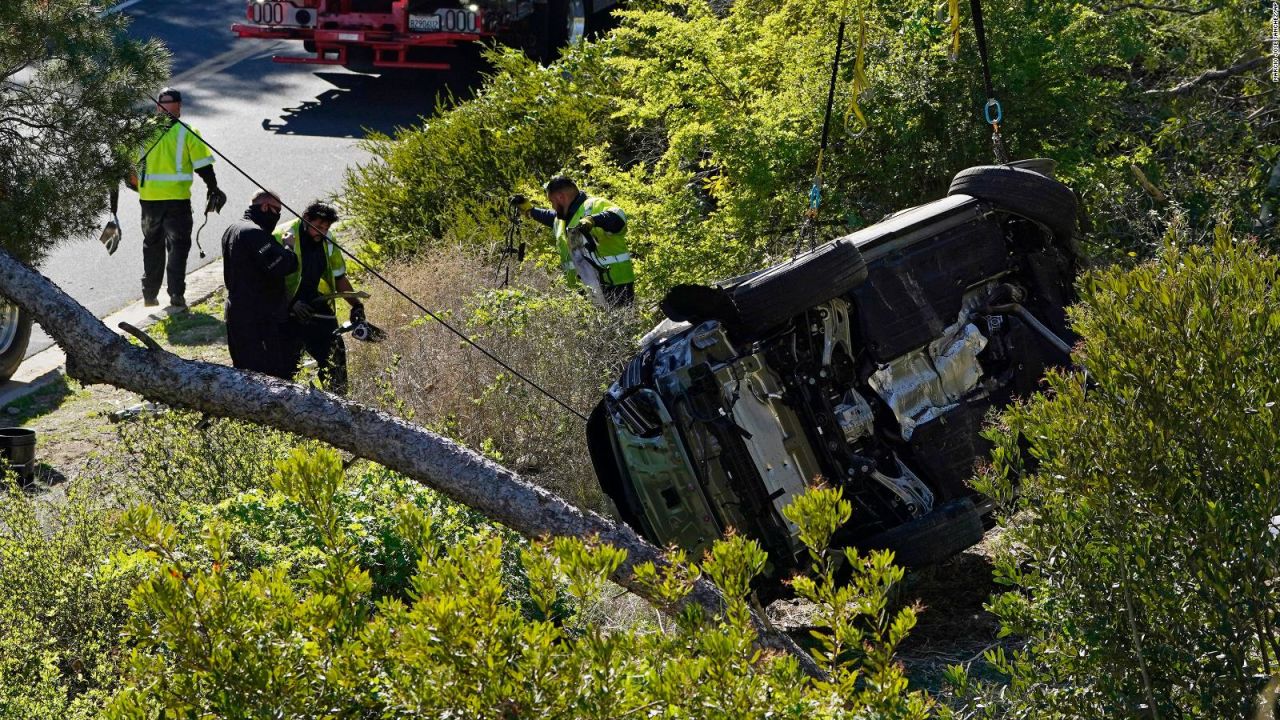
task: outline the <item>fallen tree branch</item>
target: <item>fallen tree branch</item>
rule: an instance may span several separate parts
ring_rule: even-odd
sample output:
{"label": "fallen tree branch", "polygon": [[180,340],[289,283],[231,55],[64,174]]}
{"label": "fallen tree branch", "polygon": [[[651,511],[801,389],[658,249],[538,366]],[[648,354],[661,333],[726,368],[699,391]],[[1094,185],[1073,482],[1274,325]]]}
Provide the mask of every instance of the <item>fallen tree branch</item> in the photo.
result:
{"label": "fallen tree branch", "polygon": [[1192,79],[1171,88],[1150,90],[1143,93],[1145,95],[1182,95],[1190,92],[1202,84],[1231,77],[1261,66],[1269,61],[1269,57],[1261,56],[1247,61],[1243,61],[1227,68],[1207,71]]}
{"label": "fallen tree branch", "polygon": [[[648,561],[660,567],[669,564],[662,552],[624,525],[580,508],[457,443],[381,411],[316,390],[224,366],[183,359],[174,354],[137,347],[115,333],[53,283],[0,248],[0,293],[29,313],[66,353],[68,375],[86,384],[108,384],[135,392],[150,400],[211,415],[251,422],[315,439],[380,464],[428,486],[531,539],[552,536],[595,537],[627,552],[626,560],[613,577],[616,582],[659,605],[633,575],[633,566]],[[815,661],[788,637],[769,628],[755,612],[751,614],[761,648],[790,653],[811,676],[824,676]],[[686,602],[697,602],[715,616],[724,611],[724,597],[708,580],[699,578]]]}

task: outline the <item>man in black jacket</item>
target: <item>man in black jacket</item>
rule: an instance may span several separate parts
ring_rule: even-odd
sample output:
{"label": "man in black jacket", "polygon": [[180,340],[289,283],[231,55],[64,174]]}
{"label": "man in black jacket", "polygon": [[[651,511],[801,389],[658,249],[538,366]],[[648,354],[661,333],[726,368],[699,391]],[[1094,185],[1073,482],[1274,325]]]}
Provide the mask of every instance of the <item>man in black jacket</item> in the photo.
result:
{"label": "man in black jacket", "polygon": [[229,349],[234,367],[259,372],[288,380],[293,376],[294,341],[286,329],[288,317],[288,296],[284,279],[298,269],[298,261],[291,240],[283,245],[277,243],[271,233],[281,216],[282,204],[275,194],[263,191],[257,194],[242,221],[232,224],[222,236],[224,282],[227,289],[226,320]]}

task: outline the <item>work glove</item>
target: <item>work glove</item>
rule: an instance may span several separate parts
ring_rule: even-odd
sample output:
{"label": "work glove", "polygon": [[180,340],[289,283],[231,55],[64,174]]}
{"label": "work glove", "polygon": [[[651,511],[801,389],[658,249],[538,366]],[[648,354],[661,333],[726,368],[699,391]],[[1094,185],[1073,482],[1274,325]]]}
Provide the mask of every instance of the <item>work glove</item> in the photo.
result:
{"label": "work glove", "polygon": [[290,308],[290,313],[293,319],[299,322],[308,323],[314,320],[316,314],[309,304],[301,301],[295,301]]}
{"label": "work glove", "polygon": [[366,313],[363,304],[352,305],[350,312],[350,321],[355,324],[365,323],[366,319]]}
{"label": "work glove", "polygon": [[509,203],[511,207],[525,213],[529,212],[533,207],[532,203],[528,198],[521,194],[514,194],[509,199]]}
{"label": "work glove", "polygon": [[207,198],[206,213],[209,212],[219,213],[225,205],[227,201],[227,197],[225,193],[215,186],[207,189]]}
{"label": "work glove", "polygon": [[596,253],[598,249],[597,240],[591,235],[591,231],[595,226],[595,221],[589,216],[582,219],[575,228],[578,233],[583,237],[583,247],[592,253]]}
{"label": "work glove", "polygon": [[112,219],[107,222],[100,235],[99,239],[106,249],[110,256],[118,249],[122,236],[119,225],[118,217],[113,215]]}

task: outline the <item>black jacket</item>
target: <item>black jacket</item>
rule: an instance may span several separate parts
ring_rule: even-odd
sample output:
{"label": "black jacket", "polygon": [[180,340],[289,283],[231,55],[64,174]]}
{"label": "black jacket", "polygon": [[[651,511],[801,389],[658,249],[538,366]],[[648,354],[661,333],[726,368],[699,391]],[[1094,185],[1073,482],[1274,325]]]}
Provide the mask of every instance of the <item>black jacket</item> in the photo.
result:
{"label": "black jacket", "polygon": [[[592,216],[596,226],[609,233],[616,233],[621,231],[626,223],[625,218],[614,211],[603,211]],[[547,227],[552,227],[556,217],[556,213],[553,209],[534,208],[529,211],[529,216],[534,220]],[[571,203],[567,211],[567,219],[572,218],[579,208],[588,198],[586,194],[580,192],[576,199]]]}
{"label": "black jacket", "polygon": [[227,289],[226,318],[228,324],[253,325],[279,325],[288,319],[288,298],[284,278],[299,268],[295,254],[275,241],[272,235],[247,219],[232,224],[225,232],[222,239],[222,248],[224,267],[224,284]]}

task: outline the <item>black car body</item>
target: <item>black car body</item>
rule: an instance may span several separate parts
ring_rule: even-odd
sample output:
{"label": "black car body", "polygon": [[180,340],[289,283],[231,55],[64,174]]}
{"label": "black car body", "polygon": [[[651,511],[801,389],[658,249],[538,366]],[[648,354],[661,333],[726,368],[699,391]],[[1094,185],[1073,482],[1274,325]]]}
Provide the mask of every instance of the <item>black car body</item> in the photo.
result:
{"label": "black car body", "polygon": [[1064,309],[1072,297],[1077,258],[1072,245],[1076,208],[1073,192],[1045,175],[1020,167],[994,166],[969,169],[956,177],[950,196],[903,212],[772,267],[716,286],[675,288],[662,304],[669,319],[656,328],[596,409],[587,430],[596,472],[623,519],[652,542],[701,552],[731,527],[759,541],[771,556],[770,576],[782,578],[805,561],[796,529],[780,510],[815,481],[838,484],[853,507],[852,519],[837,532],[836,544],[893,548],[900,563],[917,566],[939,561],[982,539],[985,504],[968,485],[976,463],[989,449],[980,432],[989,413],[1036,389],[1047,366],[1068,362],[1070,335]]}

